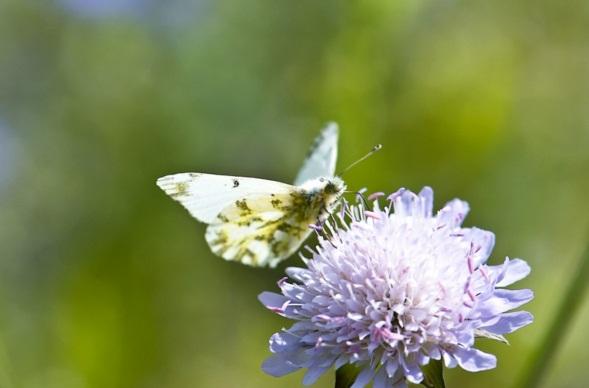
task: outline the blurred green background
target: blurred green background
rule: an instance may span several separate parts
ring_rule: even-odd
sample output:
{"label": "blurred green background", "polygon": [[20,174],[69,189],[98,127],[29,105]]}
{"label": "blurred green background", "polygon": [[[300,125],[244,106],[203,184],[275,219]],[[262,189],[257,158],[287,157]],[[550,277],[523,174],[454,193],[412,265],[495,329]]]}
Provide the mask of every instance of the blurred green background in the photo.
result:
{"label": "blurred green background", "polygon": [[[203,238],[205,228],[156,188],[155,178],[170,173],[192,171],[261,177],[291,182],[310,144],[325,121],[336,120],[341,126],[339,167],[347,165],[379,142],[384,150],[350,172],[345,179],[351,188],[391,192],[402,186],[415,190],[430,184],[436,192],[436,207],[457,196],[470,202],[472,211],[465,223],[494,231],[498,239],[492,262],[501,262],[506,255],[525,258],[533,268],[532,275],[517,286],[534,288],[537,297],[527,308],[537,316],[534,324],[510,336],[511,346],[481,341],[481,347],[498,355],[498,369],[474,375],[457,369],[447,371],[448,387],[513,387],[546,328],[578,261],[589,231],[589,1],[427,1],[423,0],[373,1],[53,0],[0,0],[0,388],[298,387],[301,383],[301,372],[277,380],[260,371],[269,335],[290,323],[265,310],[255,298],[262,290],[274,290],[286,266],[301,264],[295,257],[276,270],[253,269],[221,260],[210,253]],[[562,342],[542,387],[587,387],[589,305],[585,302]],[[332,375],[322,377],[317,387],[332,387]]]}

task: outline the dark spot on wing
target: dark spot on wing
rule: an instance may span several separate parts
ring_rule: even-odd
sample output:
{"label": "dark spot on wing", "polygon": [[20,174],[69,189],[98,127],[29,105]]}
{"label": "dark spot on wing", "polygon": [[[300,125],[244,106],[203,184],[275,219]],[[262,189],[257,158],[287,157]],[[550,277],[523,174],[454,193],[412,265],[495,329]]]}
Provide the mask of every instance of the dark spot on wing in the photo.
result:
{"label": "dark spot on wing", "polygon": [[240,215],[241,217],[245,217],[250,215],[252,214],[252,210],[249,207],[246,200],[244,199],[242,200],[237,200],[235,203],[236,207],[241,210]]}
{"label": "dark spot on wing", "polygon": [[239,184],[240,184],[238,179],[233,179],[233,188],[235,188],[239,186]]}
{"label": "dark spot on wing", "polygon": [[238,226],[245,226],[249,227],[256,223],[259,224],[259,223],[263,223],[265,221],[260,217],[255,216],[253,216],[248,217],[242,217],[243,219],[236,222]]}

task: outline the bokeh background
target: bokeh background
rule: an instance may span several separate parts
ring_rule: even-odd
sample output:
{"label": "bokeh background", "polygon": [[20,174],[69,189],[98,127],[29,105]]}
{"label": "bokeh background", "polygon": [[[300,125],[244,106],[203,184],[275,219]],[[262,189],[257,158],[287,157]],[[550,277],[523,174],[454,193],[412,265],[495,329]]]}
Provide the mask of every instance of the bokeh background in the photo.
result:
{"label": "bokeh background", "polygon": [[[205,228],[156,188],[154,179],[168,173],[192,171],[261,177],[291,182],[310,144],[325,121],[336,120],[341,126],[339,167],[346,166],[379,142],[383,150],[348,173],[346,180],[351,188],[391,192],[402,186],[415,190],[430,184],[436,192],[436,207],[457,196],[470,202],[472,211],[465,223],[494,231],[498,242],[491,262],[498,263],[507,255],[527,259],[534,273],[518,286],[534,288],[537,297],[527,308],[537,316],[534,324],[509,336],[511,346],[481,340],[481,347],[498,355],[498,369],[478,374],[447,370],[449,387],[514,387],[535,350],[576,267],[589,233],[589,2],[583,0],[465,1],[431,1],[421,0],[369,1],[89,0],[0,0],[0,388],[298,387],[301,383],[301,372],[277,380],[260,371],[270,335],[289,323],[265,310],[255,298],[262,290],[274,290],[286,266],[301,264],[296,257],[274,270],[260,270],[225,262],[210,253],[203,238]],[[559,345],[542,387],[587,387],[589,305],[584,303]],[[316,387],[332,387],[334,376],[326,375]]]}

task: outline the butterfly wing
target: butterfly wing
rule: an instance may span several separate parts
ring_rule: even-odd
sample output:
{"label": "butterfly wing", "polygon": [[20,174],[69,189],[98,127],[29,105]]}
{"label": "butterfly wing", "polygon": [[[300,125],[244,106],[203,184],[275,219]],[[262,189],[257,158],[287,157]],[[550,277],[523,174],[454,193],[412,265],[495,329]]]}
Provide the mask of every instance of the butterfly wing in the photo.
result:
{"label": "butterfly wing", "polygon": [[303,165],[293,183],[298,186],[309,180],[320,177],[334,177],[337,158],[337,151],[338,135],[339,131],[336,123],[331,122],[324,128],[314,142]]}
{"label": "butterfly wing", "polygon": [[309,201],[309,196],[300,190],[294,190],[289,193],[264,195],[249,197],[238,201],[224,209],[208,227],[206,233],[206,239],[213,252],[227,260],[238,261],[248,265],[273,267],[294,253],[311,232],[308,224],[315,222],[321,211],[321,204],[317,201]]}
{"label": "butterfly wing", "polygon": [[175,200],[179,202],[198,220],[207,224],[212,222],[223,209],[248,196],[290,193],[295,188],[291,185],[263,179],[194,173],[181,173],[162,177],[157,180],[157,185]]}

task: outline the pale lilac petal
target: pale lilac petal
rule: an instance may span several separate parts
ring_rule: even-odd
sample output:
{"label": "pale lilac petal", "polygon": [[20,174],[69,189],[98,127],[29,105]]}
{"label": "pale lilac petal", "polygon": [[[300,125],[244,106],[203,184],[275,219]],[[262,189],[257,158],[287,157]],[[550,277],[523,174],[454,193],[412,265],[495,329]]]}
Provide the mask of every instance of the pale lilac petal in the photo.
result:
{"label": "pale lilac petal", "polygon": [[373,388],[389,388],[391,384],[390,383],[388,376],[384,367],[381,367],[376,374],[374,378],[373,384]]}
{"label": "pale lilac petal", "polygon": [[387,199],[392,202],[393,202],[406,191],[408,190],[404,188],[400,188],[400,189],[388,196]]}
{"label": "pale lilac petal", "polygon": [[275,377],[279,377],[291,373],[301,368],[293,364],[280,355],[273,355],[265,360],[262,366],[262,370],[266,373]]}
{"label": "pale lilac petal", "polygon": [[290,284],[285,282],[280,285],[281,290],[285,296],[292,300],[307,302],[311,301],[314,296],[307,292],[305,288],[297,284]]}
{"label": "pale lilac petal", "polygon": [[279,332],[271,336],[270,342],[270,350],[275,353],[282,352],[289,352],[297,349],[299,341],[297,340],[300,338],[287,332]]}
{"label": "pale lilac petal", "polygon": [[303,282],[311,276],[311,271],[305,268],[292,267],[288,267],[285,271],[287,275],[291,278],[300,282]]}
{"label": "pale lilac petal", "polygon": [[444,362],[444,365],[448,368],[453,368],[458,364],[456,359],[449,353],[444,351],[442,354],[442,358]]}
{"label": "pale lilac petal", "polygon": [[489,317],[514,309],[530,301],[533,297],[533,293],[530,289],[515,290],[497,289],[494,293],[492,297],[482,303],[478,308],[483,317]]}
{"label": "pale lilac petal", "polygon": [[530,273],[531,269],[529,265],[524,261],[520,259],[511,259],[513,260],[506,259],[506,261],[502,268],[500,275],[498,276],[496,286],[499,287],[504,287],[512,284],[526,277]]}
{"label": "pale lilac petal", "polygon": [[465,218],[469,211],[469,206],[466,202],[456,199],[449,202],[438,212],[437,217],[438,222],[440,225],[444,225],[452,227],[460,226]]}
{"label": "pale lilac petal", "polygon": [[416,384],[419,384],[423,379],[423,373],[419,367],[416,363],[410,362],[412,363],[402,363],[402,367],[406,378],[409,382]]}
{"label": "pale lilac petal", "polygon": [[421,190],[419,194],[418,194],[422,202],[423,213],[422,213],[424,217],[431,217],[433,213],[433,190],[429,187],[426,186]]}
{"label": "pale lilac petal", "polygon": [[324,366],[316,365],[312,365],[308,370],[305,375],[303,379],[303,384],[306,385],[310,385],[315,383],[324,373],[330,369],[331,365]]}
{"label": "pale lilac petal", "polygon": [[428,351],[428,356],[432,359],[436,360],[440,360],[442,356],[439,348],[437,346],[430,349]]}
{"label": "pale lilac petal", "polygon": [[291,305],[291,299],[287,298],[282,295],[274,293],[268,292],[262,292],[258,297],[261,303],[270,310],[283,316],[290,318],[296,318],[298,315],[295,310]]}
{"label": "pale lilac petal", "polygon": [[415,213],[418,208],[416,205],[418,201],[419,197],[415,194],[408,190],[404,190],[402,191],[398,191],[399,194],[394,198],[393,203],[395,214],[399,216],[411,216]]}
{"label": "pale lilac petal", "polygon": [[496,357],[490,354],[481,351],[476,349],[466,349],[458,348],[453,351],[453,355],[457,361],[460,367],[468,371],[475,372],[495,368],[496,364]]}
{"label": "pale lilac petal", "polygon": [[476,228],[470,228],[468,229],[464,229],[464,239],[472,243],[470,255],[473,267],[476,268],[487,260],[491,254],[495,243],[495,235],[491,232]]}
{"label": "pale lilac petal", "polygon": [[280,294],[265,291],[258,295],[258,299],[263,305],[272,310],[276,309],[280,309],[289,299],[284,296]]}
{"label": "pale lilac petal", "polygon": [[516,312],[502,314],[500,318],[496,322],[491,325],[486,326],[486,324],[480,327],[494,334],[507,334],[512,332],[533,322],[533,316],[528,312],[520,311]]}
{"label": "pale lilac petal", "polygon": [[455,334],[457,339],[462,345],[471,346],[474,344],[475,340],[474,332],[469,330],[463,330],[456,333]]}

